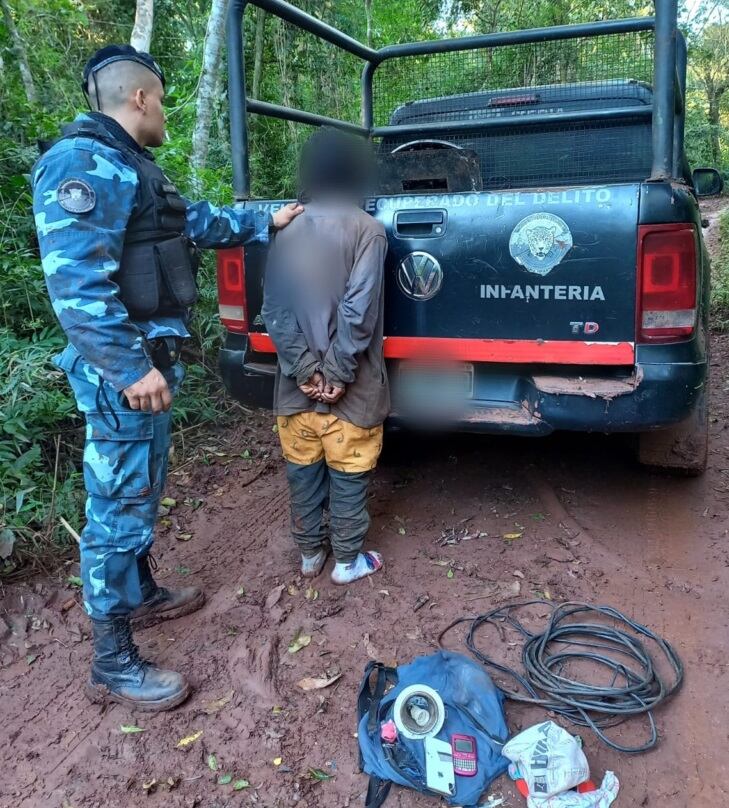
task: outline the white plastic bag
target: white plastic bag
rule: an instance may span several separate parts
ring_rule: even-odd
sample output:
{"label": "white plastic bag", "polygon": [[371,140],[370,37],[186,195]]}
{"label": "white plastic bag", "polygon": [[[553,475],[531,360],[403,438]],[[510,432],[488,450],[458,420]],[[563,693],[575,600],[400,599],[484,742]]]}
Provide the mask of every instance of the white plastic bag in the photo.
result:
{"label": "white plastic bag", "polygon": [[519,766],[519,770],[528,787],[530,796],[540,800],[569,790],[589,779],[589,767],[586,757],[575,738],[554,722],[549,721],[528,728],[510,740],[503,748],[503,755]]}
{"label": "white plastic bag", "polygon": [[596,791],[581,793],[571,790],[546,798],[536,798],[531,796],[527,797],[527,808],[608,808],[616,798],[619,790],[619,781],[613,772],[607,771],[600,788]]}

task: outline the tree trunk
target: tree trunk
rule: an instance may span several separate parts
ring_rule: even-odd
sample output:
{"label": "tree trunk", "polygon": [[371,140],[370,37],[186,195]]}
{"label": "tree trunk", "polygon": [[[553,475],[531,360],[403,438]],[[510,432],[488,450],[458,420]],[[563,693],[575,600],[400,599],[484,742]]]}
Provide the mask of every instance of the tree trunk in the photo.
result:
{"label": "tree trunk", "polygon": [[135,20],[130,42],[133,47],[140,51],[149,52],[151,45],[153,27],[154,9],[154,0],[136,0],[136,9]]}
{"label": "tree trunk", "polygon": [[265,39],[265,25],[266,13],[262,8],[257,8],[255,36],[254,61],[254,67],[252,85],[252,97],[257,100],[260,100],[260,96],[262,77],[263,59]]}
{"label": "tree trunk", "polygon": [[34,105],[37,101],[37,95],[27,55],[27,50],[20,34],[14,22],[8,0],[0,0],[4,21],[13,44],[13,49],[17,58],[19,69],[24,87],[27,100],[29,104]]}
{"label": "tree trunk", "polygon": [[366,43],[368,47],[372,47],[372,0],[364,0],[365,11],[366,21]]}
{"label": "tree trunk", "polygon": [[226,67],[221,56],[221,62],[217,75],[214,93],[214,108],[217,119],[217,136],[219,144],[224,153],[230,155],[229,120],[227,116],[226,93]]}
{"label": "tree trunk", "polygon": [[721,155],[720,138],[719,136],[721,123],[720,118],[720,101],[722,93],[713,93],[709,98],[708,118],[710,123],[710,132],[711,148],[713,165],[718,167],[721,162]]}
{"label": "tree trunk", "polygon": [[[279,68],[283,106],[292,107],[293,88],[295,83],[292,79],[290,71],[289,55],[293,37],[291,28],[282,20],[278,18],[274,38],[274,47]],[[289,148],[296,149],[298,142],[296,125],[291,121],[286,121],[289,134]]]}
{"label": "tree trunk", "polygon": [[191,162],[193,170],[193,189],[198,195],[201,191],[201,181],[199,172],[203,169],[206,163],[209,145],[210,130],[216,97],[216,87],[220,73],[222,44],[224,39],[226,10],[228,5],[228,0],[212,0],[211,9],[208,20],[202,66],[196,105],[196,120],[192,138],[192,149]]}

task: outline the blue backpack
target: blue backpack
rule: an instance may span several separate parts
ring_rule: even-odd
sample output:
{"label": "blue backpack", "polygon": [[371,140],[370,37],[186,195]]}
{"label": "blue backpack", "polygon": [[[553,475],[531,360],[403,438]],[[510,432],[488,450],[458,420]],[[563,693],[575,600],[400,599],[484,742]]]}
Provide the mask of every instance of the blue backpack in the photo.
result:
{"label": "blue backpack", "polygon": [[[440,651],[432,655],[417,658],[409,664],[393,668],[374,662],[367,664],[358,699],[358,735],[360,751],[360,769],[371,776],[364,808],[379,808],[385,800],[393,783],[427,794],[444,798],[447,804],[467,807],[477,805],[479,798],[492,781],[507,770],[508,760],[500,753],[509,736],[503,713],[503,696],[482,667],[463,655],[447,651]],[[477,754],[477,772],[475,776],[455,776],[455,794],[448,797],[428,789],[426,784],[424,744],[422,740],[410,740],[400,733],[395,744],[383,743],[381,736],[381,725],[393,718],[394,702],[404,688],[415,684],[428,686],[439,694],[445,707],[445,723],[435,737],[449,743],[454,733],[475,737]]]}

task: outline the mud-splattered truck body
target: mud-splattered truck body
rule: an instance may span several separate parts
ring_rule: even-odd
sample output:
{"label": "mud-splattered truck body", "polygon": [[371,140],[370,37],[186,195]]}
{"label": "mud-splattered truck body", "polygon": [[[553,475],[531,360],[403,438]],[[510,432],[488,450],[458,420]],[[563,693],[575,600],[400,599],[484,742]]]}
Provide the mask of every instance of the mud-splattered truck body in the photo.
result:
{"label": "mud-splattered truck body", "polygon": [[[701,191],[717,192],[720,180],[708,168],[692,176],[683,152],[683,92],[686,69],[686,47],[675,26],[675,4],[658,2],[657,17],[399,46],[373,51],[363,70],[363,127],[248,99],[248,111],[315,124],[339,125],[372,138],[378,158],[378,186],[364,208],[384,224],[389,238],[385,285],[386,335],[384,360],[392,387],[391,425],[433,424],[455,430],[543,435],[559,430],[639,433],[639,455],[642,461],[699,473],[705,464],[709,270],[696,195]],[[228,330],[220,364],[227,390],[244,403],[271,406],[276,352],[260,317],[266,249],[221,251],[218,262],[221,319]],[[343,47],[352,45],[289,5],[271,1],[254,3]],[[246,158],[238,163],[238,194],[247,205],[272,212],[287,200],[251,200]],[[241,9],[232,4],[229,37],[232,76],[239,76],[243,58],[235,59]],[[233,141],[248,156],[244,114],[231,107]],[[428,96],[402,80],[417,69],[431,76]],[[447,56],[457,61],[459,82],[453,82],[451,66],[440,83],[436,69]],[[542,49],[549,44],[559,52],[547,69],[536,70]],[[230,103],[245,103],[244,87],[239,81]],[[380,97],[376,77],[391,62],[399,69],[382,77]],[[465,83],[469,92],[437,92]],[[560,79],[540,84],[537,73]],[[499,72],[513,83],[496,86]]]}

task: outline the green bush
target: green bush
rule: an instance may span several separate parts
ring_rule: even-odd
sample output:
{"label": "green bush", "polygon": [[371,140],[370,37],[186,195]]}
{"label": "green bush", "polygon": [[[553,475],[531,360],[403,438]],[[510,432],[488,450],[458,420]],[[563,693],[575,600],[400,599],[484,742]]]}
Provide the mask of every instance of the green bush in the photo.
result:
{"label": "green bush", "polygon": [[719,248],[712,262],[712,319],[714,327],[719,330],[724,331],[729,330],[729,210],[720,217],[719,224]]}

